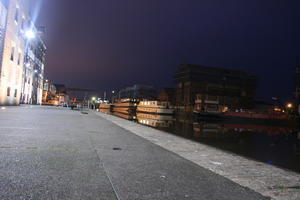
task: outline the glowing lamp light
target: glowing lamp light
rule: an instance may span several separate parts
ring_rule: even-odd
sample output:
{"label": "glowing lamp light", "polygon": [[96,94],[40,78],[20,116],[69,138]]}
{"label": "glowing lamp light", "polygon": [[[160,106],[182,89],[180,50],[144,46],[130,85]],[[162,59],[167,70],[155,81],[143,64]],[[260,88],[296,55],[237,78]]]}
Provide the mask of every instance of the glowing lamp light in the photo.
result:
{"label": "glowing lamp light", "polygon": [[95,101],[96,99],[96,97],[92,97],[92,101]]}
{"label": "glowing lamp light", "polygon": [[293,107],[292,103],[288,103],[287,106],[287,108],[292,108]]}
{"label": "glowing lamp light", "polygon": [[29,39],[34,39],[36,36],[34,31],[32,30],[27,30],[25,33],[26,38]]}

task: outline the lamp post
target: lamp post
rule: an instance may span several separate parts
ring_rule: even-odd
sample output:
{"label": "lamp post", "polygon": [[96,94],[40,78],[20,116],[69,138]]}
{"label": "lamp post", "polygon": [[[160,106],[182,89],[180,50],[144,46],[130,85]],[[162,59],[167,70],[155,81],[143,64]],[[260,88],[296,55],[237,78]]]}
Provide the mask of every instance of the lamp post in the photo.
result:
{"label": "lamp post", "polygon": [[93,96],[91,99],[92,107],[92,109],[95,109],[95,105],[96,97]]}
{"label": "lamp post", "polygon": [[111,98],[112,103],[114,103],[114,97],[115,91],[113,89],[112,93]]}

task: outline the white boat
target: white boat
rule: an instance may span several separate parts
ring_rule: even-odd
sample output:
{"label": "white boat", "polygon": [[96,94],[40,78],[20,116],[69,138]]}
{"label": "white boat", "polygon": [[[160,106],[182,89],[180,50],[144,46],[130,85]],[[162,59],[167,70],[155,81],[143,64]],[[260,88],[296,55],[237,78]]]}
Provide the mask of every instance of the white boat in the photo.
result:
{"label": "white boat", "polygon": [[146,113],[156,114],[161,115],[173,115],[174,113],[174,109],[170,104],[170,102],[152,101],[140,101],[139,105],[137,107],[137,112]]}

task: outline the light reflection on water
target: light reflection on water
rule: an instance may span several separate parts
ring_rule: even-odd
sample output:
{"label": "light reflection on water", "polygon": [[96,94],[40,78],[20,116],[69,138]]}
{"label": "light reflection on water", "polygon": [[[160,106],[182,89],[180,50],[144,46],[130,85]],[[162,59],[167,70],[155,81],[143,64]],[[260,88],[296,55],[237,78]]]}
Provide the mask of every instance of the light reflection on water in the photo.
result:
{"label": "light reflection on water", "polygon": [[157,115],[141,113],[137,113],[136,115],[130,115],[119,113],[108,113],[127,119],[132,120],[138,123],[161,130],[186,138],[190,139],[216,147],[220,149],[235,153],[246,157],[264,162],[268,164],[274,165],[295,171],[300,173],[300,132],[288,127],[281,127],[250,124],[232,124],[210,123],[198,121],[191,116],[177,116]]}

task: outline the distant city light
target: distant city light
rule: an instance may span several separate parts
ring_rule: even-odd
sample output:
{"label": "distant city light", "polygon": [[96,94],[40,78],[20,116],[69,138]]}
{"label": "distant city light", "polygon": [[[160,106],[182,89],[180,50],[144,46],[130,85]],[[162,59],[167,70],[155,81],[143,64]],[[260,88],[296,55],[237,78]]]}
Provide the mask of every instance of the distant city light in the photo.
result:
{"label": "distant city light", "polygon": [[287,108],[292,108],[293,106],[293,104],[292,103],[288,103],[287,106]]}
{"label": "distant city light", "polygon": [[36,36],[34,31],[32,30],[27,30],[25,33],[26,38],[29,39],[34,39]]}
{"label": "distant city light", "polygon": [[276,108],[275,106],[274,111],[281,112],[283,110],[281,109],[277,107]]}

